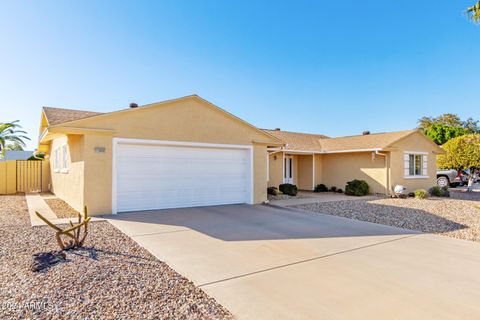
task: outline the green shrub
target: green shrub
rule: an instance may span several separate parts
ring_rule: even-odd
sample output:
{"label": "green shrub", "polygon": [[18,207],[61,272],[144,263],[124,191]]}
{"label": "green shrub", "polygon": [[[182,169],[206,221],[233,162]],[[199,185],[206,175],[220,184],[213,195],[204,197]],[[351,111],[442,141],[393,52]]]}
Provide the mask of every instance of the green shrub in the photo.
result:
{"label": "green shrub", "polygon": [[431,195],[439,197],[443,196],[443,192],[442,188],[438,186],[435,186],[433,187],[429,190]]}
{"label": "green shrub", "polygon": [[425,199],[427,198],[428,192],[424,189],[417,189],[416,191],[415,189],[414,195],[415,193],[415,198],[420,199]]}
{"label": "green shrub", "polygon": [[286,183],[288,184],[283,184],[279,185],[279,190],[284,194],[286,194],[292,196],[296,196],[298,191],[298,189],[296,185],[290,184]]}
{"label": "green shrub", "polygon": [[278,195],[278,189],[275,187],[268,187],[267,189],[267,193],[270,195]]}
{"label": "green shrub", "polygon": [[340,188],[335,191],[338,193],[343,193],[343,190]]}
{"label": "green shrub", "polygon": [[331,192],[336,192],[337,188],[334,186],[333,185],[330,189]]}
{"label": "green shrub", "polygon": [[449,197],[450,195],[450,193],[447,186],[442,188],[438,186],[434,186],[428,190],[429,194],[433,196],[440,197]]}
{"label": "green shrub", "polygon": [[327,192],[328,190],[329,189],[325,186],[327,185],[321,184],[319,184],[315,187],[314,192]]}
{"label": "green shrub", "polygon": [[369,187],[367,183],[363,180],[357,180],[357,179],[347,182],[345,189],[345,194],[349,195],[360,196],[364,196],[368,194],[369,192]]}

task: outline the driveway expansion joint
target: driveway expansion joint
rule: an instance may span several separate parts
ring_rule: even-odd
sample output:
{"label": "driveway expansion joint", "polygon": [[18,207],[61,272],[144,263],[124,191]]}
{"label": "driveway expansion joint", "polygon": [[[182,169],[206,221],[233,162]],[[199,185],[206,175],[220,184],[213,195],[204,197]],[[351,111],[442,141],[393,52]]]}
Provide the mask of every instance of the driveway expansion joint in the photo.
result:
{"label": "driveway expansion joint", "polygon": [[171,233],[186,232],[191,231],[193,230],[186,229],[184,230],[177,230],[161,232],[149,233],[144,234],[132,235],[129,237],[133,238],[146,236],[155,235],[167,234]]}
{"label": "driveway expansion joint", "polygon": [[196,285],[200,288],[215,284],[237,279],[246,277],[267,272],[284,268],[305,263],[322,259],[338,255],[360,250],[385,244],[410,238],[421,235],[423,234],[421,233],[417,234],[412,234],[405,236],[380,242],[346,250],[336,252],[329,254],[319,256],[286,264],[256,271],[244,274],[223,279]]}

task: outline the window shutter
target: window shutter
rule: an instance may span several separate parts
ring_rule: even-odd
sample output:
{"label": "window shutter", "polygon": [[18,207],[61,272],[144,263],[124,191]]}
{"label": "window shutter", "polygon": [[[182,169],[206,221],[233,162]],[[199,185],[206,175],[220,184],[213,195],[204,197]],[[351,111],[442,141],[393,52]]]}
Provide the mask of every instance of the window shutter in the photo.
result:
{"label": "window shutter", "polygon": [[404,154],[404,176],[409,176],[409,154]]}
{"label": "window shutter", "polygon": [[423,167],[422,170],[422,174],[423,176],[427,176],[428,174],[428,160],[427,155],[423,155],[422,158]]}

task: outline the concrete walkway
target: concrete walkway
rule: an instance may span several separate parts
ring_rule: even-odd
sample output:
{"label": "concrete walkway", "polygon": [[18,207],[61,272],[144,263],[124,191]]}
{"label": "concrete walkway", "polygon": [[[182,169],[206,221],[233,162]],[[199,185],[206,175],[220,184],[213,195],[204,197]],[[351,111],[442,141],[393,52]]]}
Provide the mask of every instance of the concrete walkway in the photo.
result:
{"label": "concrete walkway", "polygon": [[[37,193],[32,194],[25,194],[29,214],[32,227],[39,226],[43,226],[47,224],[35,215],[36,210],[51,222],[56,225],[67,224],[71,220],[74,222],[78,219],[74,218],[58,218],[45,201],[43,197]],[[92,222],[99,221],[103,221],[106,219],[96,217],[92,217],[90,221]],[[48,196],[48,198],[55,198],[57,197]]]}
{"label": "concrete walkway", "polygon": [[475,319],[480,318],[480,244],[327,215],[309,215],[290,209],[281,209],[269,206],[234,205],[129,213],[109,216],[107,220],[174,269],[187,277],[226,307],[239,319]]}

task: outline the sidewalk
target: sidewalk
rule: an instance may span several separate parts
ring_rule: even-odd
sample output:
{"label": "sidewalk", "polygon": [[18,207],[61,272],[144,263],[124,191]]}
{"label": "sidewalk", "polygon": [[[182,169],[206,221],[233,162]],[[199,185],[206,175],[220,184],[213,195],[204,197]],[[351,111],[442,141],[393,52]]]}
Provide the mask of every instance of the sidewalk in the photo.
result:
{"label": "sidewalk", "polygon": [[[25,196],[28,208],[28,210],[32,227],[47,225],[34,213],[37,211],[40,213],[51,222],[56,225],[64,224],[68,224],[70,221],[75,222],[77,218],[58,218],[41,196],[36,193],[34,194],[26,194]],[[92,217],[90,222],[100,221],[104,221],[106,219]]]}

